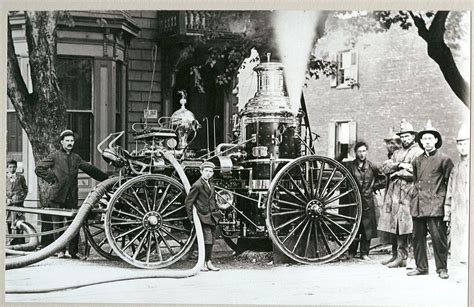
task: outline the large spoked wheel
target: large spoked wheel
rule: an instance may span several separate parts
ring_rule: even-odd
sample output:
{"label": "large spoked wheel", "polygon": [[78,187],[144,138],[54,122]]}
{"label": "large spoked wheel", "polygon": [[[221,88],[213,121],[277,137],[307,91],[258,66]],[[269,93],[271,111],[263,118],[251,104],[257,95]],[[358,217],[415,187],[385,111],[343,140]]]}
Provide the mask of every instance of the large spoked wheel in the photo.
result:
{"label": "large spoked wheel", "polygon": [[[100,255],[105,258],[109,260],[119,260],[120,258],[115,253],[112,248],[109,244],[105,233],[105,229],[104,222],[101,218],[103,212],[92,212],[89,217],[84,223],[82,228],[84,232],[85,237],[94,250]],[[106,192],[103,197],[99,201],[99,206],[105,209],[114,193],[118,189],[118,184]]]}
{"label": "large spoked wheel", "polygon": [[269,189],[266,212],[267,212],[266,222],[270,237],[279,250],[293,260],[302,263],[324,263],[334,260],[345,252],[354,239],[360,224],[362,209],[362,202],[357,184],[347,169],[340,163],[332,159],[319,156],[305,156],[297,159],[284,166],[273,180]]}
{"label": "large spoked wheel", "polygon": [[110,200],[105,219],[105,231],[109,243],[116,255],[136,267],[151,269],[166,267],[176,262],[190,250],[196,237],[195,230],[188,220],[184,203],[186,193],[182,184],[167,176],[156,174],[147,174],[131,179],[118,188]]}

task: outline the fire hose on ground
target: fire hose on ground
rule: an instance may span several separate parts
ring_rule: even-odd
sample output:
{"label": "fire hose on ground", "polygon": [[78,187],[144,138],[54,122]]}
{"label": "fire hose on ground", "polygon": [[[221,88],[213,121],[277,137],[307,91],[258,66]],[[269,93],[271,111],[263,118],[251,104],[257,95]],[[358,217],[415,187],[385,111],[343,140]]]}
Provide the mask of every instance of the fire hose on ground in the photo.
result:
{"label": "fire hose on ground", "polygon": [[[194,267],[184,270],[161,269],[158,271],[147,271],[125,272],[123,276],[92,282],[81,282],[73,285],[58,287],[29,289],[13,288],[6,287],[5,294],[24,294],[43,293],[66,290],[107,283],[130,280],[156,278],[186,278],[197,274],[204,265],[204,240],[201,223],[197,214],[196,208],[193,208],[193,218],[196,232],[198,247],[198,257],[197,262]],[[83,203],[72,223],[64,233],[55,241],[43,249],[34,253],[30,253],[24,256],[6,259],[6,270],[21,268],[25,266],[39,262],[53,255],[65,247],[70,240],[79,232],[82,225],[91,209],[101,198],[119,179],[115,177],[106,180],[97,185],[89,194]],[[189,192],[190,186],[187,178],[183,181],[186,192]],[[178,163],[174,159],[172,162]],[[180,176],[184,175],[184,171],[181,175]]]}

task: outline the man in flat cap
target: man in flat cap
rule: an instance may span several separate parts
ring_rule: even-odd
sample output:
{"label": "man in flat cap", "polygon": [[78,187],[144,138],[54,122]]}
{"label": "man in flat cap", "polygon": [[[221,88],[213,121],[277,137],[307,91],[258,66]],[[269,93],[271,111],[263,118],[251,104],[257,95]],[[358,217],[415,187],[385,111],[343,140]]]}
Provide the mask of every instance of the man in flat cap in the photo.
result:
{"label": "man in flat cap", "polygon": [[215,233],[218,222],[223,215],[217,206],[215,197],[216,197],[214,186],[210,180],[214,173],[215,164],[205,161],[200,166],[201,177],[192,186],[185,200],[185,203],[189,219],[193,222],[192,211],[192,207],[195,206],[200,220],[201,221],[205,244],[205,264],[203,270],[207,271],[220,271],[218,267],[214,266],[211,260],[213,245],[215,242]]}
{"label": "man in flat cap", "polygon": [[428,274],[427,242],[426,237],[429,230],[433,245],[436,270],[440,278],[445,279],[449,278],[447,271],[448,245],[446,224],[443,220],[444,216],[444,205],[447,189],[448,180],[453,167],[453,163],[449,157],[438,150],[442,145],[441,135],[431,124],[429,120],[424,130],[418,133],[417,141],[424,152],[413,161],[413,174],[414,188],[412,191],[411,210],[411,214],[413,218],[413,246],[416,265],[416,269],[407,273],[408,276],[424,275]]}
{"label": "man in flat cap", "polygon": [[[75,136],[72,130],[63,130],[59,136],[60,144],[60,149],[53,152],[37,163],[35,171],[37,175],[51,185],[47,201],[47,207],[54,208],[77,209],[78,205],[78,173],[79,169],[83,171],[96,180],[102,181],[108,178],[108,175],[84,160],[77,154],[72,151],[75,141]],[[71,257],[76,259],[80,258],[78,254],[79,234],[69,241],[68,251],[69,256],[65,250],[58,253],[58,258]],[[53,229],[61,228],[63,220],[62,217],[52,216]],[[61,234],[55,234],[54,239],[58,238]]]}
{"label": "man in flat cap", "polygon": [[457,137],[457,148],[460,156],[459,160],[454,167],[450,175],[446,196],[444,218],[444,220],[450,224],[450,231],[451,243],[450,247],[451,253],[451,260],[456,263],[468,264],[468,256],[469,210],[469,142],[470,138],[469,131],[469,126],[466,124],[461,127]]}
{"label": "man in flat cap", "polygon": [[383,167],[383,172],[388,178],[388,182],[385,195],[378,226],[378,230],[392,235],[392,257],[381,263],[391,268],[403,267],[407,266],[409,237],[412,232],[412,218],[410,212],[410,204],[411,198],[408,193],[413,189],[413,172],[412,161],[424,152],[415,141],[416,133],[410,123],[403,119],[400,124],[400,131],[396,134],[400,137],[403,147],[395,151],[390,159],[384,162]]}
{"label": "man in flat cap", "polygon": [[394,133],[394,129],[390,127],[389,134],[384,139],[387,151],[387,156],[390,160],[393,154],[393,153],[401,147],[401,142],[400,137],[398,134]]}

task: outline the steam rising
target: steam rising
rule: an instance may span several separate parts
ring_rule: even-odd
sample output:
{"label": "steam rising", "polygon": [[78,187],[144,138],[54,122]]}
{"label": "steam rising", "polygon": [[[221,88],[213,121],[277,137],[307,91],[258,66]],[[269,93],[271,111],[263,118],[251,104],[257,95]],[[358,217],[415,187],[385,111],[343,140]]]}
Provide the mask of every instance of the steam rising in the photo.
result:
{"label": "steam rising", "polygon": [[281,60],[285,70],[285,79],[290,101],[291,108],[295,114],[298,110],[300,105],[300,99],[305,79],[305,75],[314,38],[317,21],[319,17],[319,12],[315,11],[276,11],[273,20],[275,32],[275,36],[281,57]]}

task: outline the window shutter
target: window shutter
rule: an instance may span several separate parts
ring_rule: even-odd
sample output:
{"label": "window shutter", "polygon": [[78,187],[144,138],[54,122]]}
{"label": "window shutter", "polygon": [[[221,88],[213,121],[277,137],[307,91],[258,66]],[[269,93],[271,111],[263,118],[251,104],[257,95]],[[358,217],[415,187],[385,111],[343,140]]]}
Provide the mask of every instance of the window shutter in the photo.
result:
{"label": "window shutter", "polygon": [[353,152],[355,144],[357,140],[357,125],[355,121],[350,121],[349,124],[349,155],[352,157],[354,157]]}
{"label": "window shutter", "polygon": [[330,121],[328,125],[328,139],[327,137],[328,143],[328,152],[327,156],[331,158],[333,158],[335,157],[336,135],[336,124],[334,121]]}
{"label": "window shutter", "polygon": [[351,76],[356,82],[360,81],[358,79],[358,52],[354,50],[352,51],[351,52]]}

